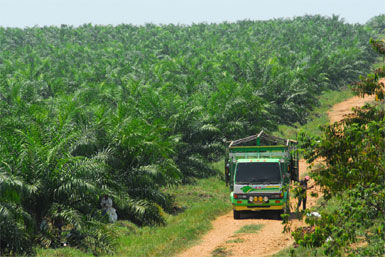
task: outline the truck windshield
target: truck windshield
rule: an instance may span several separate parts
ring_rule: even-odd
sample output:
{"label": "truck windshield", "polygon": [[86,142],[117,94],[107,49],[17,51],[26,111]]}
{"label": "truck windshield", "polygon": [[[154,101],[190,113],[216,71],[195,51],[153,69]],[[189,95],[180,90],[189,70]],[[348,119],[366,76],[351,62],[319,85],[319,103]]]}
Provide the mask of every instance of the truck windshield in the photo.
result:
{"label": "truck windshield", "polygon": [[272,163],[251,162],[247,163],[238,163],[236,172],[235,181],[237,183],[241,183],[254,184],[258,183],[263,184],[277,184],[281,182],[279,164],[277,163]]}

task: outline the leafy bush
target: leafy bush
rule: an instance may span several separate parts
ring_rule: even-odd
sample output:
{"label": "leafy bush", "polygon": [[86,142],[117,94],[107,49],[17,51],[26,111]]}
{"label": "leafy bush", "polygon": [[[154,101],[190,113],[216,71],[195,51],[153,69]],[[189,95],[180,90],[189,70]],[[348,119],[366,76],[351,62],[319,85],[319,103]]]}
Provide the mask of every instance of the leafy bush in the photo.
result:
{"label": "leafy bush", "polygon": [[372,29],[378,34],[384,34],[385,32],[385,14],[381,14],[383,15],[379,15],[372,18],[367,22],[367,25]]}

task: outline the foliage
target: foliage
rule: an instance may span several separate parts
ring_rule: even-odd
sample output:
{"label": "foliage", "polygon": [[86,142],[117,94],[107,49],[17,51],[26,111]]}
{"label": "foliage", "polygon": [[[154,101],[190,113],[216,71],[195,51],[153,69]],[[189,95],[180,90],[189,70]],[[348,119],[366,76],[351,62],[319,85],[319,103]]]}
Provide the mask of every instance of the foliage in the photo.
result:
{"label": "foliage", "polygon": [[[371,73],[366,76],[360,76],[360,81],[356,82],[352,85],[352,89],[354,93],[360,96],[371,95],[375,95],[377,101],[379,100],[383,100],[385,96],[385,82],[379,80],[385,76],[385,67],[383,66],[378,68],[372,73]],[[385,58],[385,39],[371,39],[370,42],[374,50]]]}
{"label": "foliage", "polygon": [[316,179],[317,183],[322,186],[324,195],[327,198],[351,188],[360,183],[374,183],[384,178],[383,169],[383,157],[384,141],[383,139],[385,135],[383,129],[384,112],[371,107],[367,106],[361,109],[357,109],[353,115],[341,122],[323,128],[324,136],[320,141],[314,141],[312,146],[314,150],[308,155],[309,161],[313,161],[319,158],[325,158],[325,165],[314,169],[312,177]]}
{"label": "foliage", "polygon": [[[384,208],[384,183],[378,185],[374,184],[363,186],[359,185],[342,193],[334,198],[334,201],[338,201],[338,205],[333,211],[321,211],[321,217],[307,216],[305,220],[309,227],[305,228],[299,228],[295,231],[292,234],[299,246],[313,248],[314,252],[320,252],[318,248],[322,249],[321,255],[333,256],[337,255],[360,256],[382,256],[384,252],[385,235],[383,229],[385,209]],[[305,212],[309,215],[309,210]]]}
{"label": "foliage", "polygon": [[[385,183],[385,170],[384,139],[385,115],[383,101],[373,105],[369,105],[355,109],[353,113],[340,122],[323,127],[324,134],[320,137],[308,137],[304,144],[307,148],[306,157],[313,163],[317,160],[324,160],[324,164],[313,170],[312,178],[323,188],[324,200],[320,209],[321,217],[306,216],[306,222],[311,230],[305,233],[306,229],[300,228],[292,233],[299,246],[315,248],[313,254],[318,253],[322,248],[322,254],[330,256],[342,255],[355,256],[383,256],[385,252],[385,235],[383,230],[385,222]],[[367,76],[372,79],[361,78],[360,82],[355,84],[354,89],[357,94],[379,95],[376,89],[383,87],[383,80],[384,74],[377,72]],[[333,201],[339,202],[333,209],[326,208],[327,204]],[[378,50],[379,41],[372,40],[372,44]],[[292,255],[297,253],[293,250]]]}
{"label": "foliage", "polygon": [[[370,34],[363,26],[347,24],[337,17],[305,16],[288,20],[280,19],[269,21],[242,21],[235,23],[155,26],[151,24],[143,26],[122,25],[116,26],[94,26],[87,24],[76,28],[68,26],[17,29],[0,27],[0,174],[3,181],[1,185],[1,254],[31,254],[33,243],[55,248],[62,239],[57,224],[64,223],[65,233],[73,229],[82,236],[77,247],[99,254],[99,248],[107,249],[108,237],[99,236],[106,226],[98,208],[101,194],[109,194],[113,199],[119,218],[131,220],[139,225],[161,225],[165,223],[165,212],[172,209],[173,199],[161,189],[215,174],[207,163],[219,159],[224,150],[224,141],[251,134],[261,129],[274,130],[278,124],[304,123],[308,114],[315,105],[319,91],[339,88],[367,70],[376,57],[365,43]],[[104,245],[96,246],[98,239]],[[41,228],[47,226],[47,232]]]}
{"label": "foliage", "polygon": [[385,14],[384,14],[373,17],[365,24],[367,25],[372,29],[378,34],[384,34],[385,32]]}

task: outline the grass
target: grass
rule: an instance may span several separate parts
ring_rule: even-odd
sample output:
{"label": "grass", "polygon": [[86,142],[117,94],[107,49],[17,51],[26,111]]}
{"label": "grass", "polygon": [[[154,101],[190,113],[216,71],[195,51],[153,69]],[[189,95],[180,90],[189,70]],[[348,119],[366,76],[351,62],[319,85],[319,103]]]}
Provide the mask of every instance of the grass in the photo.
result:
{"label": "grass", "polygon": [[250,225],[246,225],[242,227],[237,231],[234,233],[256,233],[264,226],[261,224],[248,224]]}
{"label": "grass", "polygon": [[353,97],[352,92],[348,89],[341,91],[327,91],[323,92],[319,98],[320,105],[314,109],[310,114],[308,118],[309,121],[305,124],[301,125],[298,123],[294,124],[294,126],[282,125],[278,126],[278,131],[274,134],[281,137],[286,138],[296,139],[298,132],[303,131],[314,136],[321,135],[321,131],[319,129],[320,125],[325,125],[329,123],[329,119],[327,113],[330,108],[334,105],[352,97]]}
{"label": "grass", "polygon": [[37,249],[37,256],[44,257],[49,257],[53,256],[58,257],[64,257],[73,256],[86,257],[93,256],[92,254],[88,254],[81,251],[77,249],[68,247],[64,247],[66,248],[54,249],[40,249],[42,248]]}
{"label": "grass", "polygon": [[226,243],[240,243],[244,242],[244,240],[240,238],[236,238],[236,239],[226,241]]}
{"label": "grass", "polygon": [[[113,230],[117,237],[115,256],[173,256],[199,242],[200,237],[212,227],[211,221],[217,217],[231,210],[231,204],[229,198],[229,190],[226,186],[220,175],[205,179],[200,179],[194,184],[165,189],[169,193],[175,197],[177,207],[180,211],[177,215],[165,214],[167,225],[158,227],[138,227],[127,221],[120,221],[113,225]],[[47,250],[43,249],[38,249],[38,256],[93,256],[69,247],[64,248]],[[212,165],[214,167],[223,169],[223,161]]]}
{"label": "grass", "polygon": [[211,178],[200,180],[194,185],[187,185],[174,190],[171,193],[175,194],[177,204],[181,205],[181,208],[186,208],[186,210],[178,215],[174,216],[170,215],[167,218],[167,226],[157,228],[149,227],[140,229],[140,236],[136,234],[120,238],[116,255],[141,256],[171,256],[178,252],[188,248],[198,241],[201,235],[208,231],[211,227],[211,221],[221,214],[227,212],[232,208],[228,198],[228,189],[225,187],[224,182],[215,177]]}
{"label": "grass", "polygon": [[220,247],[216,248],[213,252],[212,250],[212,257],[225,257],[231,255],[231,251],[229,251],[224,247]]}
{"label": "grass", "polygon": [[[238,231],[234,232],[237,234],[244,233],[256,233],[264,226],[261,224],[251,224],[241,227]],[[211,253],[213,257],[224,257],[228,256],[232,254],[231,251],[227,250],[226,247],[222,246],[219,246],[213,251]],[[236,239],[226,241],[226,243],[240,243],[244,242],[244,240],[240,238],[234,238]]]}

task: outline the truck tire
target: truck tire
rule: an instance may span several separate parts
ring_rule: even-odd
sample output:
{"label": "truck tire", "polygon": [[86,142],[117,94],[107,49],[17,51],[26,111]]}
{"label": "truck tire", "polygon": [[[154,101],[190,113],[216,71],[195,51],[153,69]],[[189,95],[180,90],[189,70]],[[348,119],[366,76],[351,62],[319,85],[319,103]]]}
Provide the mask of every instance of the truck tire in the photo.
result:
{"label": "truck tire", "polygon": [[276,219],[278,220],[282,220],[281,214],[284,214],[285,213],[284,210],[278,210],[280,211],[276,211]]}
{"label": "truck tire", "polygon": [[288,198],[286,203],[284,203],[283,209],[278,211],[276,211],[276,219],[281,220],[282,220],[281,214],[289,214],[290,216],[290,202]]}
{"label": "truck tire", "polygon": [[233,210],[233,218],[236,220],[240,219],[240,215],[241,215],[240,211]]}

